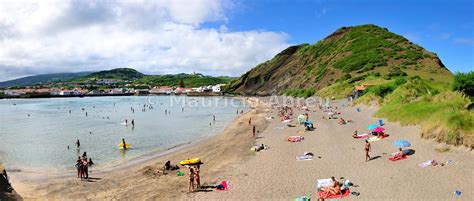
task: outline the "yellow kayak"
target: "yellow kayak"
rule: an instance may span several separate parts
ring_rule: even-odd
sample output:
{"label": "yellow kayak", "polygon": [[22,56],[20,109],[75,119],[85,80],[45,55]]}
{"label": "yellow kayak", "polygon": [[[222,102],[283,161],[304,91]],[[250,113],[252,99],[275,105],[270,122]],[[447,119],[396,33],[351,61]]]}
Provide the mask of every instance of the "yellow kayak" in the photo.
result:
{"label": "yellow kayak", "polygon": [[[119,143],[117,146],[121,149],[123,149],[123,143]],[[131,144],[126,143],[126,148],[129,149],[131,148]]]}
{"label": "yellow kayak", "polygon": [[183,165],[191,165],[196,164],[201,162],[200,158],[194,158],[192,159],[184,160],[180,161],[180,164]]}

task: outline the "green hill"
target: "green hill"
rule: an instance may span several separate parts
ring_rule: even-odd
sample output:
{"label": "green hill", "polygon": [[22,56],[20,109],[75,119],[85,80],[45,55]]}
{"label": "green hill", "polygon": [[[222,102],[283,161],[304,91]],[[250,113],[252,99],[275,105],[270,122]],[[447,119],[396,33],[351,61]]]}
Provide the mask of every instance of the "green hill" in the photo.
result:
{"label": "green hill", "polygon": [[[304,44],[289,47],[270,60],[258,65],[230,84],[230,88],[234,92],[251,95],[260,95],[279,94],[293,90],[312,90],[316,91],[339,82],[350,80],[355,81],[365,79],[370,73],[386,77],[403,75],[414,76],[419,76],[424,79],[450,83],[452,79],[452,75],[434,53],[428,51],[399,35],[390,32],[386,29],[373,25],[362,25],[350,27],[342,27],[314,45]],[[310,92],[300,92],[304,94],[310,94]]]}
{"label": "green hill", "polygon": [[107,70],[101,71],[89,74],[89,75],[78,78],[72,80],[72,82],[91,82],[102,79],[106,79],[120,81],[131,81],[139,79],[145,76],[145,75],[132,68],[115,68],[117,69]]}
{"label": "green hill", "polygon": [[447,70],[436,54],[428,51],[399,35],[390,32],[373,24],[341,28],[322,40],[313,45],[305,44],[290,47],[278,54],[270,60],[258,65],[231,83],[229,88],[237,93],[252,95],[259,95],[280,94],[301,97],[308,97],[313,96],[343,98],[347,97],[351,93],[355,86],[366,85],[363,96],[356,100],[354,104],[377,104],[380,108],[374,116],[400,122],[404,125],[421,125],[422,137],[429,138],[434,138],[438,141],[458,145],[464,145],[474,150],[474,113],[472,101],[468,96],[473,94],[472,81],[473,73],[461,74],[456,74],[453,85],[453,74]]}
{"label": "green hill", "polygon": [[0,87],[6,87],[23,86],[27,86],[54,83],[64,81],[68,81],[72,79],[80,77],[85,76],[91,73],[92,72],[79,72],[77,73],[61,73],[45,74],[29,76],[16,79],[2,82],[0,82]]}
{"label": "green hill", "polygon": [[205,76],[201,74],[187,74],[181,73],[183,74],[169,75],[148,75],[143,77],[139,79],[134,82],[136,84],[146,84],[152,86],[174,86],[191,87],[195,87],[211,85],[222,84],[227,84],[234,78],[223,76],[215,77],[209,76]]}

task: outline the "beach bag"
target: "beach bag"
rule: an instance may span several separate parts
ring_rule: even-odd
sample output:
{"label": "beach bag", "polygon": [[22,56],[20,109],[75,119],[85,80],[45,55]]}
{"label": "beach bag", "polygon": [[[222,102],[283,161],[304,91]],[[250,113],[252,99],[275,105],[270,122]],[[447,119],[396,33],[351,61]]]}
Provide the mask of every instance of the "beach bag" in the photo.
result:
{"label": "beach bag", "polygon": [[230,186],[228,181],[225,180],[223,181],[218,185],[216,186],[216,190],[221,190],[226,191],[230,190]]}

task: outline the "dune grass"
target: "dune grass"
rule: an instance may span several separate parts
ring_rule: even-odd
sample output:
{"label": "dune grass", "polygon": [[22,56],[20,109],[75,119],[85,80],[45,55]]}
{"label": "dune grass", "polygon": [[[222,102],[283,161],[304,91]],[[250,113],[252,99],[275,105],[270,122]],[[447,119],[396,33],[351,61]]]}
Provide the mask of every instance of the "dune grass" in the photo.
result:
{"label": "dune grass", "polygon": [[365,91],[363,96],[355,100],[355,104],[371,104],[375,103],[381,107],[374,116],[386,118],[390,121],[399,122],[403,125],[420,125],[422,130],[422,137],[429,138],[434,138],[441,142],[458,145],[463,144],[470,148],[474,148],[474,111],[467,109],[468,105],[472,104],[471,99],[463,93],[455,91],[451,91],[451,84],[446,82],[440,82],[424,80],[417,76],[409,78],[405,76],[386,79],[376,76],[368,76],[362,80],[352,83],[348,81],[336,83],[317,92],[316,94],[323,97],[330,97],[345,98],[356,85],[366,84],[370,85]]}

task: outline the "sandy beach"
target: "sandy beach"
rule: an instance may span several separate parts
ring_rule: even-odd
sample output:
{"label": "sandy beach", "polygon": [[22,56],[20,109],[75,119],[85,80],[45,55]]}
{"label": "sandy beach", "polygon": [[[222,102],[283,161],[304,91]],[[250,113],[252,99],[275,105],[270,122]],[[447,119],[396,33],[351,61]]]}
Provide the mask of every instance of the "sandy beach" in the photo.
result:
{"label": "sandy beach", "polygon": [[[366,163],[363,140],[351,138],[352,131],[366,132],[367,124],[376,123],[377,118],[372,117],[377,107],[359,106],[361,111],[357,112],[354,107],[345,107],[335,104],[344,119],[354,121],[350,124],[339,125],[336,120],[323,119],[324,111],[310,107],[309,117],[315,124],[316,130],[302,133],[297,132],[305,129],[293,120],[294,127],[288,127],[280,121],[275,110],[264,104],[255,104],[248,112],[240,116],[226,128],[224,132],[214,137],[173,153],[128,167],[109,172],[101,172],[92,168],[89,182],[81,181],[75,177],[26,180],[19,179],[16,173],[11,173],[13,187],[25,200],[102,199],[111,199],[166,200],[172,199],[185,200],[241,200],[259,199],[270,200],[291,200],[305,195],[317,200],[316,181],[334,176],[338,178],[343,177],[351,181],[359,187],[352,187],[350,191],[361,193],[357,196],[351,194],[341,200],[468,200],[474,196],[472,188],[474,184],[474,158],[472,152],[461,147],[451,147],[449,151],[442,152],[435,150],[444,145],[420,138],[420,129],[416,126],[402,126],[397,123],[385,122],[386,133],[391,136],[372,143],[371,157],[379,157]],[[206,188],[198,192],[188,193],[188,176],[178,177],[174,171],[164,175],[157,172],[167,160],[171,160],[172,164],[177,164],[181,160],[200,156],[205,164],[201,168],[201,181],[204,186],[214,185],[223,180],[229,180],[232,188],[228,191],[215,191],[210,188]],[[410,141],[415,152],[405,160],[393,162],[388,160],[389,155],[398,150],[393,145],[394,140],[404,139]],[[450,165],[421,168],[417,165],[428,160],[435,160],[441,162],[452,161]],[[296,161],[295,157],[305,152],[311,152],[315,154],[314,160],[304,161]],[[271,148],[256,153],[250,150],[253,145],[263,143]],[[252,117],[252,125],[256,125],[259,132],[256,141],[252,136],[252,127],[248,125],[248,119]],[[287,138],[292,135],[301,135],[306,138],[301,142],[288,142]],[[459,198],[454,195],[455,189],[463,192]],[[303,111],[295,109],[295,115],[303,114]],[[188,173],[187,169],[182,166],[181,171]],[[269,115],[275,119],[266,119]],[[254,103],[256,99],[249,99]]]}

